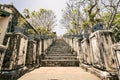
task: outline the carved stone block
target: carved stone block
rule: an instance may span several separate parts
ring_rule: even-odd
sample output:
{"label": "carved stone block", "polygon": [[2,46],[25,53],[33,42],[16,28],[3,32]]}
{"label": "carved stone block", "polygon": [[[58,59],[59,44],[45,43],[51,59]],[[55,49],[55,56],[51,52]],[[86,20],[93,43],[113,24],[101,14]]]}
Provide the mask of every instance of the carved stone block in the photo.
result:
{"label": "carved stone block", "polygon": [[99,30],[91,34],[89,38],[90,40],[90,46],[92,57],[92,63],[94,67],[104,70],[109,71],[116,71],[116,66],[115,61],[113,56],[114,56],[112,52],[111,47],[115,41],[115,39],[113,33],[111,31],[103,30]]}
{"label": "carved stone block", "polygon": [[0,46],[0,71],[3,63],[3,62],[5,54],[6,48],[5,46],[1,45]]}
{"label": "carved stone block", "polygon": [[82,40],[81,43],[81,51],[82,63],[90,65],[92,63],[91,60],[91,56],[92,56],[90,52],[90,45],[89,40],[90,39],[86,38]]}
{"label": "carved stone block", "polygon": [[5,56],[3,63],[2,70],[11,70],[20,68],[24,66],[25,65],[26,53],[28,40],[26,36],[20,33],[7,33],[5,37],[4,42],[3,44],[6,45],[7,43],[8,47],[6,51]]}
{"label": "carved stone block", "polygon": [[115,60],[117,67],[116,66],[118,73],[119,80],[120,78],[120,43],[116,43],[118,44],[114,44],[112,47],[113,52],[115,56],[115,59],[116,61]]}
{"label": "carved stone block", "polygon": [[26,56],[26,64],[25,62],[26,66],[34,66],[36,62],[36,42],[32,40],[28,41],[27,51]]}

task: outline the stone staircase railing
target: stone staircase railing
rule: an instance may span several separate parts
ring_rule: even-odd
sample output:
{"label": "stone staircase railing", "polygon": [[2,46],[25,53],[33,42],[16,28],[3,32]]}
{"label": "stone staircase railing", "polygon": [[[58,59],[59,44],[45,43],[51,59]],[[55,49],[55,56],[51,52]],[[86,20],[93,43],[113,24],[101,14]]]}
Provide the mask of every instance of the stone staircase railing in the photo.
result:
{"label": "stone staircase railing", "polygon": [[[5,16],[4,14],[1,15],[4,15],[4,17],[0,15],[0,28],[3,28],[1,29],[0,30],[0,35],[1,39],[0,46],[0,76],[0,80],[15,80],[28,71],[32,70],[37,67],[41,66],[41,60],[44,54],[45,55],[46,53],[48,48],[52,45],[55,40],[55,37],[47,36],[39,36],[39,38],[34,37],[30,38],[32,37],[23,32],[25,31],[20,32],[20,30],[18,33],[18,29],[13,32],[7,32],[9,22],[9,18],[7,17],[13,17],[15,16],[10,13],[10,15],[9,16]],[[16,11],[18,15],[23,16],[16,10],[13,5],[0,5],[0,6],[4,7],[5,10],[11,10],[11,8]],[[29,25],[26,25],[26,27],[28,27],[34,30],[35,30],[28,22]],[[37,32],[35,31],[36,33],[37,35]]]}
{"label": "stone staircase railing", "polygon": [[[113,46],[115,42],[115,38],[114,35],[111,31],[105,30],[99,30],[92,33],[91,33],[89,37],[84,37],[83,39],[80,37],[72,36],[72,37],[69,35],[64,36],[64,40],[72,47],[74,51],[76,51],[80,62],[80,66],[85,69],[91,72],[92,73],[93,73],[102,79],[105,79],[103,80],[110,78],[108,79],[112,79],[117,80],[118,78],[119,73],[118,71],[120,70],[117,70],[118,66],[120,66],[120,62],[119,65],[116,60],[117,58],[119,61],[120,56],[115,59],[115,54],[114,55],[112,48],[112,44]],[[118,54],[120,53],[115,53],[117,54]],[[118,64],[117,66],[115,65]]]}

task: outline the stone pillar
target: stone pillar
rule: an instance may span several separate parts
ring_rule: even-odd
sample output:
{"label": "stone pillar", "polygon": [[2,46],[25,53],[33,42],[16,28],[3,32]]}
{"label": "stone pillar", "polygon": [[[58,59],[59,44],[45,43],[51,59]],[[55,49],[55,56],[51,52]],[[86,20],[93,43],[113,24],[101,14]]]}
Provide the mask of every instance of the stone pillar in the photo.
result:
{"label": "stone pillar", "polygon": [[91,34],[89,38],[90,40],[90,46],[92,57],[92,65],[97,68],[111,72],[117,71],[115,70],[116,66],[113,56],[113,52],[112,54],[111,47],[113,43],[114,45],[115,39],[113,33],[111,31],[103,30],[99,30]]}
{"label": "stone pillar", "polygon": [[36,51],[36,65],[39,66],[40,66],[41,57],[42,58],[44,57],[40,55],[42,55],[42,40],[41,39],[37,39],[39,40],[35,40],[37,41],[36,46],[37,44]]}
{"label": "stone pillar", "polygon": [[80,49],[79,45],[79,41],[78,37],[75,37],[74,40],[74,49],[77,53],[78,56],[79,54],[79,49]]}
{"label": "stone pillar", "polygon": [[[12,16],[11,15],[8,16],[0,16],[0,44],[3,44],[4,36],[5,36],[8,27],[9,22]],[[3,9],[2,11],[4,11],[4,13],[10,14],[12,12],[10,9],[7,9],[7,11]],[[1,12],[1,9],[0,12]],[[5,8],[6,9],[6,8]],[[10,12],[10,13],[9,12]]]}
{"label": "stone pillar", "polygon": [[117,66],[116,68],[117,68],[119,80],[120,80],[120,43],[116,43],[118,44],[114,44],[112,47],[112,50],[115,57],[115,62]]}
{"label": "stone pillar", "polygon": [[32,40],[31,40],[29,41],[28,42],[27,50],[26,57],[26,63],[25,63],[27,67],[35,67],[36,61],[36,41]]}
{"label": "stone pillar", "polygon": [[44,54],[44,39],[41,39],[41,54]]}
{"label": "stone pillar", "polygon": [[92,56],[90,52],[90,46],[89,39],[88,38],[84,38],[81,42],[81,53],[80,58],[81,56],[81,61],[79,61],[87,65],[91,65],[92,61],[91,63],[91,58]]}
{"label": "stone pillar", "polygon": [[14,34],[10,33],[7,33],[4,40],[3,44],[6,45],[8,44],[8,47],[6,51],[5,56],[3,63],[2,70],[12,70],[21,68],[25,66],[26,54],[28,40],[26,36],[20,33],[12,33]]}
{"label": "stone pillar", "polygon": [[47,39],[44,39],[44,55],[46,53],[47,47]]}

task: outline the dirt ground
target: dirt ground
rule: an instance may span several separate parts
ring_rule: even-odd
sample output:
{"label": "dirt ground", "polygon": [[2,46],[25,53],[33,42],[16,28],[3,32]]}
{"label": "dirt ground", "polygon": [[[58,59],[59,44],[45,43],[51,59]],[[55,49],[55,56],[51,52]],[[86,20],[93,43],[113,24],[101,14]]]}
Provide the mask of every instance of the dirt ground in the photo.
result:
{"label": "dirt ground", "polygon": [[87,72],[79,67],[41,67],[39,68],[34,70],[24,75],[20,78],[17,80],[101,80],[99,78],[92,74],[88,72]]}

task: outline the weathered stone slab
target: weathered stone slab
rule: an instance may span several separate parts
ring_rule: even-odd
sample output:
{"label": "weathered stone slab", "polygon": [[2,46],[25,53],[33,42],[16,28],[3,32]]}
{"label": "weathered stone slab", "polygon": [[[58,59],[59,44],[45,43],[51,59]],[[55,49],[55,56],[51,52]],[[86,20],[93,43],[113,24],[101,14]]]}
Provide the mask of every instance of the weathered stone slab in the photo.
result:
{"label": "weathered stone slab", "polygon": [[19,68],[24,66],[25,65],[26,53],[28,40],[26,36],[20,33],[7,33],[5,37],[3,45],[4,43],[4,45],[8,44],[8,47],[6,51],[5,56],[3,63],[2,70],[11,70]]}
{"label": "weathered stone slab", "polygon": [[92,56],[90,52],[90,46],[89,39],[88,38],[84,38],[81,42],[81,53],[82,63],[90,65],[91,63],[92,65],[91,58]]}
{"label": "weathered stone slab", "polygon": [[75,37],[74,42],[75,40],[74,46],[75,48],[73,49],[77,52],[77,56],[79,56],[80,52],[80,43],[81,39],[80,41],[79,37]]}
{"label": "weathered stone slab", "polygon": [[0,44],[3,44],[4,37],[6,33],[9,21],[11,17],[11,16],[4,17],[0,16]]}
{"label": "weathered stone slab", "polygon": [[5,54],[6,48],[5,46],[1,45],[0,46],[0,71],[3,63],[3,62]]}
{"label": "weathered stone slab", "polygon": [[34,67],[34,66],[36,62],[36,42],[32,40],[28,41],[27,51],[26,56],[26,63],[25,63],[27,67]]}
{"label": "weathered stone slab", "polygon": [[40,40],[36,40],[36,65],[39,66],[40,65],[40,61],[42,52],[42,40],[38,39]]}
{"label": "weathered stone slab", "polygon": [[111,50],[111,48],[112,44],[116,41],[115,40],[113,33],[110,31],[104,30],[101,30],[97,31],[91,34],[89,38],[90,40],[90,45],[91,53],[93,57],[92,58],[92,65],[97,68],[108,71],[112,72],[111,71],[113,72],[116,71],[116,65],[114,59],[114,57],[112,56],[114,56]]}
{"label": "weathered stone slab", "polygon": [[118,72],[118,76],[120,80],[120,43],[118,43],[112,46],[112,48],[113,52],[115,56],[115,60],[117,61],[115,61],[117,66]]}
{"label": "weathered stone slab", "polygon": [[41,39],[41,54],[44,54],[44,39]]}

